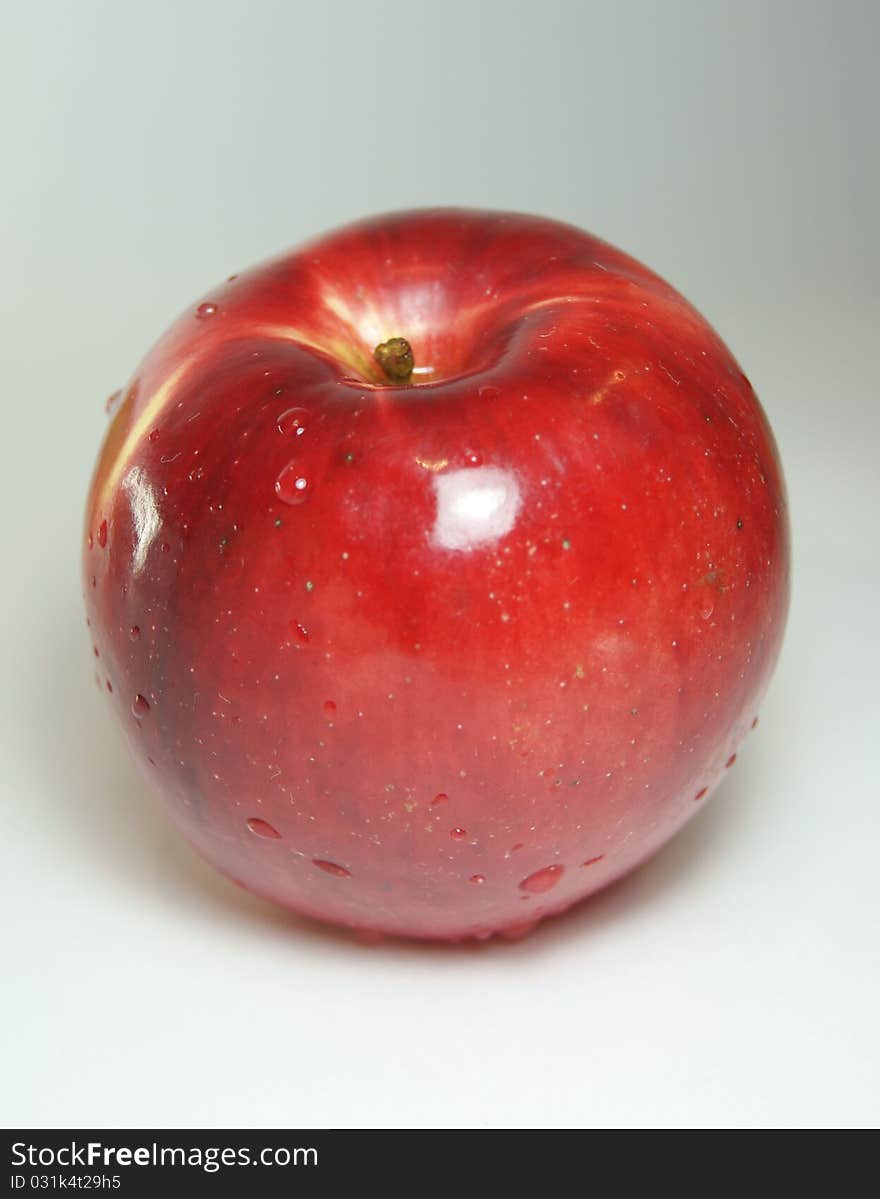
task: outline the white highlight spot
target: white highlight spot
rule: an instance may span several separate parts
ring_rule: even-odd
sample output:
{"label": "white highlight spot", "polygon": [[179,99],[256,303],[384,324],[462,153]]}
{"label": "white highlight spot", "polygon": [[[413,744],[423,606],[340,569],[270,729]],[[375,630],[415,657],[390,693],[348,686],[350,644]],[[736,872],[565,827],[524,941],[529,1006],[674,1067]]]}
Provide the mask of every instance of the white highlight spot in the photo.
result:
{"label": "white highlight spot", "polygon": [[452,471],[438,475],[433,479],[438,505],[432,540],[445,549],[465,551],[501,538],[512,529],[521,506],[521,496],[518,483],[512,471],[490,466]]}
{"label": "white highlight spot", "polygon": [[129,501],[135,534],[132,562],[133,573],[138,574],[144,567],[149,549],[160,527],[161,521],[153,491],[142,467],[136,466],[131,468],[125,477],[122,485]]}

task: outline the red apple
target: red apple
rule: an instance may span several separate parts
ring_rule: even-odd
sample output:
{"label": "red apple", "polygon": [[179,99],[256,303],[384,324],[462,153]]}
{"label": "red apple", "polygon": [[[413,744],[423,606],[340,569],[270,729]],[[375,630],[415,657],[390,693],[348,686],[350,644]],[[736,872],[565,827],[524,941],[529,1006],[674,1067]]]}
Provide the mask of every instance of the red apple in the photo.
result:
{"label": "red apple", "polygon": [[133,749],[182,831],[206,858],[246,887],[293,909],[345,925],[420,937],[458,938],[516,931],[585,897],[644,861],[687,820],[722,777],[751,725],[780,648],[788,600],[789,547],[784,486],[771,430],[744,374],[717,335],[678,293],[632,258],[574,227],[525,215],[441,209],[392,215],[353,225],[213,288],[161,337],[119,399],[95,472],[87,508],[86,598],[100,675]]}

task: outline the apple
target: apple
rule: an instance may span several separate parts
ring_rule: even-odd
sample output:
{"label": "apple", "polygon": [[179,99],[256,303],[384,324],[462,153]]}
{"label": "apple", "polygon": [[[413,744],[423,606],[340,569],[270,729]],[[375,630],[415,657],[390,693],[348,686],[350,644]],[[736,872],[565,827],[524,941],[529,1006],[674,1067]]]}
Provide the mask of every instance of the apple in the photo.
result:
{"label": "apple", "polygon": [[673,288],[631,258],[575,227],[527,215],[451,209],[392,214],[354,224],[211,289],[169,328],[116,399],[88,497],[84,556],[85,594],[100,680],[138,760],[182,832],[203,856],[245,887],[299,912],[363,930],[438,939],[515,935],[643,863],[696,812],[736,758],[778,657],[789,597],[789,541],[784,484],[771,430],[745,375],[713,329]]}

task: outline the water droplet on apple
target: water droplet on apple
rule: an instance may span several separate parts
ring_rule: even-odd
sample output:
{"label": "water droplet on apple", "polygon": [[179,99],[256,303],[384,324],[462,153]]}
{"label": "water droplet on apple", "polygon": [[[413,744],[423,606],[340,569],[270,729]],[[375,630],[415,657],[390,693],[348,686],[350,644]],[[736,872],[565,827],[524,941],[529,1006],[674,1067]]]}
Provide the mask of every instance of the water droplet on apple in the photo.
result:
{"label": "water droplet on apple", "polygon": [[499,388],[491,385],[487,385],[480,388],[478,394],[480,399],[488,401],[499,399],[501,393]]}
{"label": "water droplet on apple", "polygon": [[94,539],[92,534],[90,531],[87,538],[87,546],[90,551],[93,547],[94,543]]}
{"label": "water droplet on apple", "polygon": [[733,753],[728,759],[725,764],[725,766],[728,770],[735,763],[737,758],[737,754]]}
{"label": "water droplet on apple", "polygon": [[331,717],[335,716],[337,711],[337,706],[335,702],[331,700],[327,700],[323,705],[323,710],[326,716]]}
{"label": "water droplet on apple", "polygon": [[253,817],[247,820],[247,826],[251,832],[258,836],[269,839],[281,839],[281,834],[270,824],[261,818]]}
{"label": "water droplet on apple", "polygon": [[98,543],[101,548],[105,548],[107,544],[108,534],[108,525],[106,519],[101,521],[98,530],[97,537]]}
{"label": "water droplet on apple", "polygon": [[351,872],[344,867],[331,861],[325,860],[313,859],[313,864],[326,873],[339,878],[346,878],[351,877]]}
{"label": "water droplet on apple", "polygon": [[134,641],[138,640],[140,636],[140,630],[139,626],[135,625],[130,628],[130,639]]}
{"label": "water droplet on apple", "polygon": [[484,875],[480,874],[475,874],[470,877],[468,881],[472,884],[477,885],[481,885],[485,883],[486,879]]}
{"label": "water droplet on apple", "polygon": [[109,694],[113,694],[113,688],[111,683],[108,678],[106,681],[106,688]]}
{"label": "water droplet on apple", "polygon": [[432,806],[440,804],[448,801],[448,795],[444,793],[440,793],[435,796],[431,802]]}
{"label": "water droplet on apple", "polygon": [[210,302],[206,302],[199,305],[196,311],[196,317],[199,319],[207,319],[216,315],[218,308],[216,304]]}
{"label": "water droplet on apple", "polygon": [[708,787],[703,787],[698,791],[694,797],[694,802],[698,802],[705,797],[708,791]]}
{"label": "water droplet on apple", "polygon": [[306,431],[310,413],[302,407],[293,407],[283,412],[277,419],[276,426],[280,433],[298,438],[303,436]]}
{"label": "water droplet on apple", "polygon": [[150,712],[150,705],[146,698],[142,695],[138,693],[132,703],[132,711],[135,717],[141,719]]}
{"label": "water droplet on apple", "polygon": [[275,493],[281,501],[292,506],[304,503],[308,496],[309,483],[306,477],[300,473],[300,468],[297,463],[292,462],[283,468],[275,483]]}
{"label": "water droplet on apple", "polygon": [[563,865],[551,865],[535,872],[520,882],[520,889],[530,894],[542,894],[554,888],[561,879],[564,869]]}
{"label": "water droplet on apple", "polygon": [[465,456],[465,461],[468,466],[475,467],[481,466],[483,462],[482,456],[477,452],[468,452]]}
{"label": "water droplet on apple", "polygon": [[586,860],[582,863],[582,867],[589,867],[596,864],[604,859],[605,854],[601,854],[590,858]]}
{"label": "water droplet on apple", "polygon": [[450,836],[453,840],[460,841],[466,839],[467,833],[465,829],[457,827],[450,830]]}
{"label": "water droplet on apple", "polygon": [[158,439],[160,435],[158,428],[154,428],[149,434],[149,441],[155,443]]}

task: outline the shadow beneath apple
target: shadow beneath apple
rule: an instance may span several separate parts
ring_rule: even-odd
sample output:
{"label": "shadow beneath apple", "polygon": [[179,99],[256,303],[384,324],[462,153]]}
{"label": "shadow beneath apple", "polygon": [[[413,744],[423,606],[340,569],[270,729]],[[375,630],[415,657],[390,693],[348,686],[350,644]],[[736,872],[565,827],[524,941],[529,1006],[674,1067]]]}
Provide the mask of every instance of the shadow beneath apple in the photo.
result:
{"label": "shadow beneath apple", "polygon": [[[304,940],[350,948],[367,948],[355,933],[285,911],[235,885],[200,858],[175,829],[160,800],[138,773],[108,708],[100,666],[98,686],[89,682],[88,635],[68,604],[65,620],[55,626],[59,642],[49,649],[48,669],[56,700],[55,751],[43,757],[47,790],[58,799],[58,815],[74,856],[89,875],[112,876],[121,891],[137,892],[147,901],[175,910],[194,909],[209,923],[236,923],[289,944]],[[664,848],[639,869],[561,915],[545,920],[523,940],[450,943],[387,938],[368,948],[383,957],[418,954],[541,953],[594,930],[622,923],[643,908],[695,883],[700,872],[709,870],[737,843],[737,829],[744,827],[743,809],[757,798],[761,756],[756,741],[710,802]],[[35,712],[30,726],[39,731],[45,724],[46,712]]]}

